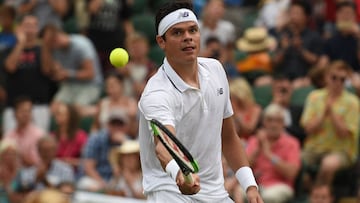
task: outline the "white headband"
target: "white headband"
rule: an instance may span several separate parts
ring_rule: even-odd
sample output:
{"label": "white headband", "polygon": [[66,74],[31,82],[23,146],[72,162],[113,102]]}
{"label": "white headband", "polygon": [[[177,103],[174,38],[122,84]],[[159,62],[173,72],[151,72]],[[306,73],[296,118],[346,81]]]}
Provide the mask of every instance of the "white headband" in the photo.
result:
{"label": "white headband", "polygon": [[172,12],[165,16],[160,22],[158,28],[158,35],[160,36],[164,35],[167,30],[172,26],[178,23],[190,21],[192,21],[196,22],[197,25],[198,23],[196,16],[192,11],[188,9],[183,8]]}

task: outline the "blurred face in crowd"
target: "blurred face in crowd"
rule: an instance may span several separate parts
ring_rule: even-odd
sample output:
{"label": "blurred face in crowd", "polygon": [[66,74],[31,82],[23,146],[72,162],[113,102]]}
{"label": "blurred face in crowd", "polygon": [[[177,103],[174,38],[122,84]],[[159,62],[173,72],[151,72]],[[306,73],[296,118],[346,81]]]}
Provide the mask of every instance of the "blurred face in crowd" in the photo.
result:
{"label": "blurred face in crowd", "polygon": [[69,116],[69,110],[65,104],[60,104],[56,110],[56,112],[54,116],[56,121],[57,125],[64,125],[68,122]]}
{"label": "blurred face in crowd", "polygon": [[342,92],[344,88],[344,84],[347,79],[348,75],[348,74],[345,70],[337,69],[331,69],[327,74],[326,79],[328,90],[333,93],[338,94]]}
{"label": "blurred face in crowd", "polygon": [[292,5],[289,10],[289,12],[290,24],[291,24],[296,27],[297,26],[301,26],[301,27],[305,25],[307,20],[307,18],[305,12],[301,6],[297,5]]}
{"label": "blurred face in crowd", "polygon": [[0,157],[0,162],[6,165],[12,165],[16,164],[17,158],[18,158],[18,154],[16,148],[12,147],[8,146],[10,147],[8,147],[1,152]]}
{"label": "blurred face in crowd", "polygon": [[42,161],[45,163],[50,163],[54,158],[55,160],[57,149],[57,143],[55,139],[51,138],[48,138],[44,140],[40,140],[38,144],[38,151]]}
{"label": "blurred face in crowd", "polygon": [[212,19],[214,20],[218,20],[222,18],[224,14],[225,10],[224,4],[222,0],[210,0],[206,7],[205,8],[205,12],[206,18]]}
{"label": "blurred face in crowd", "polygon": [[139,153],[128,153],[126,154],[120,154],[119,160],[121,168],[127,168],[127,169],[132,171],[136,171],[140,169],[140,157]]}
{"label": "blurred face in crowd", "polygon": [[126,136],[127,128],[127,123],[123,121],[123,120],[119,118],[120,119],[110,119],[108,123],[108,129],[110,136],[110,140],[115,143],[120,143],[125,140]]}
{"label": "blurred face in crowd", "polygon": [[197,58],[199,54],[200,46],[200,33],[199,28],[196,22],[190,21],[186,21],[188,22],[183,22],[175,24],[166,31],[165,35],[165,39],[157,35],[157,41],[159,45],[164,51],[167,58],[170,63],[172,63],[184,66],[193,65]]}
{"label": "blurred face in crowd", "polygon": [[290,80],[286,79],[283,79],[279,80],[274,80],[272,87],[273,97],[274,97],[274,101],[278,102],[280,105],[285,106],[289,104],[290,102],[291,97],[292,93],[292,86]]}
{"label": "blurred face in crowd", "polygon": [[145,39],[138,39],[136,40],[135,40],[130,44],[127,46],[128,48],[129,55],[134,59],[141,59],[147,56],[149,49],[148,43],[147,43]]}
{"label": "blurred face in crowd", "polygon": [[117,77],[113,76],[109,76],[106,80],[105,82],[106,84],[106,92],[109,97],[112,98],[118,97],[122,95],[123,89],[122,81],[120,81]]}
{"label": "blurred face in crowd", "polygon": [[333,198],[330,191],[329,187],[325,186],[321,186],[313,189],[310,196],[310,203],[333,203]]}
{"label": "blurred face in crowd", "polygon": [[0,9],[0,26],[5,30],[12,30],[13,25],[14,21],[14,17],[12,16],[10,12],[12,11],[8,10],[4,7],[5,8]]}
{"label": "blurred face in crowd", "polygon": [[32,40],[37,39],[39,33],[39,29],[38,20],[35,16],[28,15],[30,16],[25,16],[21,23],[20,27],[24,32],[28,40]]}
{"label": "blurred face in crowd", "polygon": [[337,10],[336,17],[336,19],[337,23],[338,21],[355,22],[356,18],[356,14],[354,8],[353,8],[350,6],[343,6]]}
{"label": "blurred face in crowd", "polygon": [[32,118],[32,104],[30,101],[27,101],[20,103],[17,107],[15,111],[15,116],[18,126],[23,127],[27,125],[31,122]]}
{"label": "blurred face in crowd", "polygon": [[263,125],[269,139],[276,139],[280,136],[284,129],[284,118],[283,114],[276,114],[278,115],[270,114],[272,115],[268,115],[264,116]]}

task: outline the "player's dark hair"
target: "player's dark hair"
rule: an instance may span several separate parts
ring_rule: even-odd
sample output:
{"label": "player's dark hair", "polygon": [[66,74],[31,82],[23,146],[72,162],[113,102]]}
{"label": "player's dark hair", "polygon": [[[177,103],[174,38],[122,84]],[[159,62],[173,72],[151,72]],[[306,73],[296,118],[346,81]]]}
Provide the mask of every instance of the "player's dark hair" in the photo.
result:
{"label": "player's dark hair", "polygon": [[307,1],[303,0],[296,0],[292,2],[291,5],[292,6],[297,6],[301,7],[304,12],[306,16],[311,16],[312,12],[312,10],[311,6]]}
{"label": "player's dark hair", "polygon": [[336,10],[339,10],[345,7],[349,7],[353,9],[355,12],[356,10],[357,5],[353,2],[351,1],[343,1],[336,4]]}
{"label": "player's dark hair", "polygon": [[[188,9],[193,10],[193,6],[190,0],[175,0],[173,1],[167,2],[161,6],[159,10],[157,12],[155,18],[155,28],[157,33],[159,25],[159,24],[162,19],[170,13],[174,11],[179,9],[184,8]],[[163,35],[162,37],[165,39]]]}
{"label": "player's dark hair", "polygon": [[30,102],[32,105],[32,101],[30,97],[24,96],[20,96],[16,98],[14,102],[14,106],[15,112],[19,107],[19,106],[23,104],[23,103]]}

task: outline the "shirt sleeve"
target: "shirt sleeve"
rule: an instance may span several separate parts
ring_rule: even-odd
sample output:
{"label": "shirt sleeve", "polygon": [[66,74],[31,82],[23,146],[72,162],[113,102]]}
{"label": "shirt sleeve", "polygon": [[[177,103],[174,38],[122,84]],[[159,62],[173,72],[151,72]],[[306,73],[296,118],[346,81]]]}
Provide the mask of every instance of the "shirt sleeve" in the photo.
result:
{"label": "shirt sleeve", "polygon": [[144,115],[145,119],[149,121],[152,119],[156,119],[158,120],[165,125],[170,125],[174,127],[175,127],[175,113],[174,111],[176,107],[175,102],[171,99],[175,97],[166,92],[166,90],[157,90],[155,91],[151,91],[149,92],[145,95],[143,95],[139,103],[139,108],[140,112]]}
{"label": "shirt sleeve", "polygon": [[[296,167],[300,167],[301,163],[301,153],[300,144],[297,140],[293,139],[290,140],[292,141],[288,143],[286,153],[284,159],[286,162],[296,166]],[[288,135],[286,136],[290,136],[292,135]]]}
{"label": "shirt sleeve", "polygon": [[83,157],[83,158],[88,159],[96,159],[97,155],[98,148],[97,145],[98,141],[97,136],[100,136],[98,135],[93,135],[88,141],[85,146]]}
{"label": "shirt sleeve", "polygon": [[[346,123],[347,128],[351,133],[352,137],[355,138],[357,138],[359,129],[359,101],[358,99],[353,97],[353,99],[351,99],[348,105],[346,105],[347,107],[343,115],[344,115],[345,125]],[[356,140],[358,139],[354,139]]]}
{"label": "shirt sleeve", "polygon": [[306,126],[309,121],[317,115],[320,109],[316,108],[319,106],[315,104],[317,103],[316,100],[316,92],[313,92],[309,94],[307,98],[304,106],[304,110],[301,117],[301,124],[304,128]]}

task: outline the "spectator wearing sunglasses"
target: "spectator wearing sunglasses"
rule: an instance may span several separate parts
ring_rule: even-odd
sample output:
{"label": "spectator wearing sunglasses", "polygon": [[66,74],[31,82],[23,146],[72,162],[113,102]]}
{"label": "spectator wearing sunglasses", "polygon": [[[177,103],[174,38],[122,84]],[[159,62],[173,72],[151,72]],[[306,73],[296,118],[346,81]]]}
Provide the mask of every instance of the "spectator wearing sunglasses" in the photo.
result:
{"label": "spectator wearing sunglasses", "polygon": [[306,165],[318,169],[315,180],[321,180],[328,184],[332,182],[335,172],[342,168],[351,166],[357,158],[357,153],[359,113],[359,102],[356,96],[350,93],[344,89],[344,84],[350,74],[351,69],[344,61],[334,61],[329,65],[328,70],[325,74],[325,79],[326,85],[323,89],[315,90],[309,94],[305,106],[302,116],[301,123],[305,130],[307,135],[304,145],[303,155],[303,159]]}
{"label": "spectator wearing sunglasses", "polygon": [[126,134],[129,120],[126,112],[121,109],[113,109],[108,118],[107,127],[104,129],[90,136],[86,145],[83,156],[84,160],[83,164],[85,176],[80,179],[78,184],[78,188],[83,190],[94,191],[99,191],[104,189],[113,175],[118,172],[113,170],[109,161],[108,156],[112,148],[120,145],[130,137]]}

